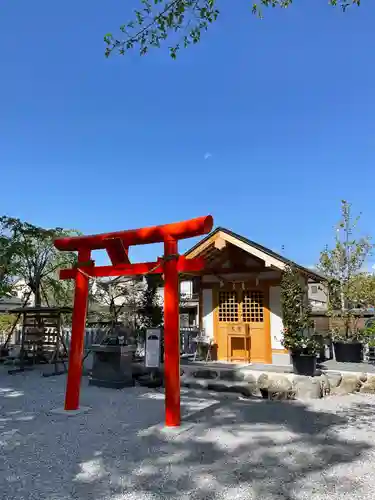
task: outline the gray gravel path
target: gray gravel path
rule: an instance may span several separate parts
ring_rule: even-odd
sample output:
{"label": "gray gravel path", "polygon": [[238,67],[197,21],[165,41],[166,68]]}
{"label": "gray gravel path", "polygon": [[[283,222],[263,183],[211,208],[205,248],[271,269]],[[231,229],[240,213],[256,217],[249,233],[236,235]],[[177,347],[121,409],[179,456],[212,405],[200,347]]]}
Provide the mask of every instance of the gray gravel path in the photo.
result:
{"label": "gray gravel path", "polygon": [[49,409],[63,405],[65,377],[43,379],[38,372],[10,376],[0,369],[0,498],[10,500],[48,500],[158,500],[162,499],[307,500],[372,500],[375,496],[375,432],[373,428],[375,397],[358,395],[330,398],[305,404],[298,402],[274,402],[217,397],[213,395],[183,391],[183,409],[185,413],[201,410],[186,420],[180,431],[167,432],[158,424],[163,421],[164,402],[162,393],[137,387],[120,391],[88,387],[84,378],[81,403],[93,408],[88,414],[71,417],[49,414]]}

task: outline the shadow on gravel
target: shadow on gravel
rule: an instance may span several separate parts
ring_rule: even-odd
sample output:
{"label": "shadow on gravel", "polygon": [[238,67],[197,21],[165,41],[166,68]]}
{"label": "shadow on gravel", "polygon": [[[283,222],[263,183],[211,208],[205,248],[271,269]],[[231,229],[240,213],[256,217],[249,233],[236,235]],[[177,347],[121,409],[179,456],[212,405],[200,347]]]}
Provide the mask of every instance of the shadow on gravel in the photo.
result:
{"label": "shadow on gravel", "polygon": [[[4,378],[0,386],[0,498],[15,500],[20,498],[58,500],[165,500],[169,499],[216,500],[222,499],[261,500],[298,500],[315,496],[317,489],[322,492],[322,497],[338,499],[347,491],[355,490],[360,496],[360,489],[345,471],[339,480],[334,468],[341,465],[352,464],[371,449],[373,412],[374,406],[363,402],[358,404],[355,399],[337,414],[322,410],[316,411],[301,402],[268,401],[257,399],[243,400],[207,395],[205,400],[190,391],[183,397],[185,412],[199,410],[186,420],[181,432],[166,432],[160,427],[149,427],[161,421],[164,410],[163,393],[137,388],[121,391],[83,387],[82,404],[93,407],[90,413],[74,417],[50,417],[47,410],[62,404],[65,385],[65,379],[43,379],[36,375],[12,379]],[[359,433],[363,441],[347,432],[348,425],[353,429],[367,428]],[[202,410],[202,400],[212,402],[210,407]]]}
{"label": "shadow on gravel", "polygon": [[375,406],[368,403],[361,402],[353,405],[348,409],[339,413],[339,416],[345,420],[345,422],[357,428],[364,428],[368,429],[373,427],[375,408]]}
{"label": "shadow on gravel", "polygon": [[[190,499],[203,500],[225,498],[238,498],[270,500],[278,499],[297,500],[303,487],[304,498],[308,498],[316,489],[316,481],[311,478],[312,474],[324,475],[324,493],[349,491],[356,486],[347,477],[340,485],[334,479],[326,477],[334,466],[353,462],[371,447],[367,442],[348,441],[339,437],[337,431],[350,423],[356,412],[361,415],[364,410],[370,414],[371,406],[367,409],[361,405],[351,409],[348,416],[313,411],[302,403],[290,402],[254,400],[241,401],[224,400],[189,418],[185,431],[175,435],[156,428],[145,437],[139,439],[139,446],[144,450],[138,457],[133,455],[130,461],[121,458],[124,451],[120,446],[100,454],[100,464],[101,478],[96,479],[95,474],[83,481],[79,473],[74,480],[78,498],[112,499],[133,498]],[[79,467],[85,468],[85,461]]]}

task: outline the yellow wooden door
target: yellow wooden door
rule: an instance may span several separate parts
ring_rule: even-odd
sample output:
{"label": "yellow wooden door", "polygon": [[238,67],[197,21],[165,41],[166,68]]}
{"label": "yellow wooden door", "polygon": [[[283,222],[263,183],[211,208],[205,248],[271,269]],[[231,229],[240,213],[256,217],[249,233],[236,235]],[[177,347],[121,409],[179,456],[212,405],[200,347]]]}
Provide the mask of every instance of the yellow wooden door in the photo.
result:
{"label": "yellow wooden door", "polygon": [[268,326],[267,316],[268,308],[266,303],[268,298],[264,289],[255,289],[253,290],[243,290],[241,305],[241,311],[242,321],[248,325],[250,337],[250,360],[252,363],[257,362],[262,363],[269,362],[270,350],[270,334]]}
{"label": "yellow wooden door", "polygon": [[218,360],[222,360],[244,362],[249,362],[269,363],[271,354],[268,309],[268,295],[264,289],[245,289],[225,290],[221,289],[217,291],[216,314],[216,326],[215,339],[218,350]]}
{"label": "yellow wooden door", "polygon": [[217,307],[216,336],[216,341],[218,348],[218,359],[235,362],[249,362],[250,356],[250,341],[248,333],[248,326],[241,320],[241,293],[236,290],[220,289],[217,293]]}
{"label": "yellow wooden door", "polygon": [[236,290],[226,290],[222,289],[217,291],[217,303],[216,334],[216,341],[218,348],[218,360],[238,361],[249,356],[249,346],[241,340],[246,325],[242,325],[240,314],[240,296]]}

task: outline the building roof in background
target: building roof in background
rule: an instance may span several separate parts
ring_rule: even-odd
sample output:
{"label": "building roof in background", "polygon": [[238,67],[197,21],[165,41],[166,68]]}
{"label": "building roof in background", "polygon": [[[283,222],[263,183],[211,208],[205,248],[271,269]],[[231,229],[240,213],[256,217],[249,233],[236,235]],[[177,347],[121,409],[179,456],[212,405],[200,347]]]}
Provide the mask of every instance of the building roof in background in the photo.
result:
{"label": "building roof in background", "polygon": [[262,253],[262,254],[271,258],[276,262],[278,262],[283,265],[287,265],[292,264],[297,267],[300,271],[310,279],[317,282],[321,282],[324,277],[319,272],[300,265],[281,255],[249,239],[223,227],[218,227],[210,233],[191,248],[185,253],[185,257],[197,250],[212,238],[220,234],[229,236],[232,242],[236,240],[243,243],[248,246],[250,254],[252,249]]}
{"label": "building roof in background", "polygon": [[321,278],[318,280],[311,278],[312,281],[321,281],[326,279],[325,275],[319,270],[318,269],[314,267],[315,268],[309,268],[311,272],[313,272],[315,276]]}

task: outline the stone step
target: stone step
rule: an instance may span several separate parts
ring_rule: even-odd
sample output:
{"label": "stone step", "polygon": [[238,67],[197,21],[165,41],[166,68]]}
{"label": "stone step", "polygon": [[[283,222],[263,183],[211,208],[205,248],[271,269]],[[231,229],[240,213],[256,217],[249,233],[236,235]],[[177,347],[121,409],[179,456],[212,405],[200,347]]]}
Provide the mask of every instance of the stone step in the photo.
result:
{"label": "stone step", "polygon": [[259,369],[255,369],[250,365],[242,365],[218,363],[187,363],[181,365],[181,386],[216,392],[221,392],[241,394],[247,397],[261,395],[265,398],[274,399],[314,399],[333,395],[346,394],[354,392],[359,392],[375,393],[375,374],[368,373],[325,370],[317,371],[316,376],[312,377],[298,375],[291,373],[290,368],[286,371],[275,371],[274,367]]}

